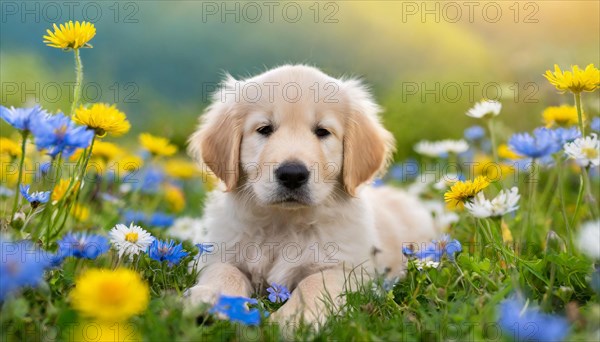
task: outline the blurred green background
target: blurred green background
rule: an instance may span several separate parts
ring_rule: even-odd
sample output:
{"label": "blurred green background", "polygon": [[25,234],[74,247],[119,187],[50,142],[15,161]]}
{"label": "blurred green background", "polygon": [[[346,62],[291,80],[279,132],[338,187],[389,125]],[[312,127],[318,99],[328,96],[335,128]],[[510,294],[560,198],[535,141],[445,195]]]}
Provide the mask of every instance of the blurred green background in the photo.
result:
{"label": "blurred green background", "polygon": [[[55,2],[51,1],[1,1],[0,56],[1,105],[21,106],[37,103],[52,111],[69,108],[69,83],[74,81],[73,54],[45,46],[41,38],[54,22],[60,23],[70,20],[87,20],[96,23],[97,35],[91,42],[95,48],[82,50],[86,87],[83,94],[89,102],[115,102],[134,124],[129,139],[135,138],[137,132],[147,131],[168,136],[183,147],[207,101],[207,93],[228,72],[237,77],[245,77],[285,63],[304,63],[314,65],[335,76],[350,75],[362,77],[372,88],[378,101],[384,108],[384,122],[398,140],[397,160],[412,154],[412,144],[421,139],[460,138],[463,129],[477,122],[463,114],[473,103],[484,97],[499,99],[504,106],[501,120],[507,124],[506,132],[529,129],[541,124],[540,113],[545,106],[573,101],[571,97],[558,95],[541,75],[556,63],[565,68],[571,65],[600,64],[600,1],[559,1],[432,2],[410,1],[304,1],[300,2],[110,1]],[[584,95],[586,112],[596,115],[600,106],[600,94]],[[2,135],[10,134],[2,125]]]}

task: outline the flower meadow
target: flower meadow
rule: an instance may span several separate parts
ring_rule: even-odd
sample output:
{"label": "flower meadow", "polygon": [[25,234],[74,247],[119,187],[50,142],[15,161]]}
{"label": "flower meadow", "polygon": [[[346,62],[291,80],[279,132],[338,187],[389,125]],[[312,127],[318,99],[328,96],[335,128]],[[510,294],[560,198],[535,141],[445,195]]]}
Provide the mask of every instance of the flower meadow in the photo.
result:
{"label": "flower meadow", "polygon": [[204,256],[216,248],[203,239],[201,211],[203,197],[215,188],[217,181],[212,174],[198,169],[168,138],[149,132],[131,138],[129,119],[114,103],[81,103],[81,87],[84,82],[82,51],[91,49],[96,30],[92,23],[69,22],[49,29],[43,39],[47,47],[61,49],[75,62],[75,85],[69,112],[51,112],[39,106],[0,107],[0,116],[10,129],[0,139],[2,178],[0,190],[0,323],[3,340],[62,340],[121,341],[144,340],[277,340],[291,338],[301,340],[395,340],[600,341],[600,212],[599,207],[600,119],[585,99],[598,98],[600,71],[593,65],[562,70],[558,65],[543,75],[557,92],[547,103],[563,103],[527,117],[540,125],[530,132],[507,132],[499,129],[503,111],[501,102],[483,99],[457,115],[469,115],[474,125],[465,129],[463,138],[432,141],[425,138],[414,146],[416,159],[395,163],[385,176],[366,186],[396,185],[423,199],[444,234],[427,244],[400,246],[408,266],[403,279],[376,277],[366,286],[345,293],[346,303],[322,326],[278,326],[269,316],[290,297],[290,289],[274,283],[252,298],[220,296],[214,306],[184,307],[185,295],[203,269]]}

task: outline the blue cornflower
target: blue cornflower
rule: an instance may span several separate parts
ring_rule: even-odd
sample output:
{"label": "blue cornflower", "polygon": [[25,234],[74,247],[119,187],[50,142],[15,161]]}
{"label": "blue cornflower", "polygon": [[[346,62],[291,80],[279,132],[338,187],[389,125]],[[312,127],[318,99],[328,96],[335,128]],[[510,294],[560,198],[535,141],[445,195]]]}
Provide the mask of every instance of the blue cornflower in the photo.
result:
{"label": "blue cornflower", "polygon": [[35,106],[30,108],[17,108],[11,107],[10,109],[0,105],[0,117],[4,120],[10,125],[20,130],[25,131],[30,131],[32,123],[37,122],[43,120],[43,117],[48,114],[39,106]]}
{"label": "blue cornflower", "polygon": [[46,252],[38,248],[32,243],[26,240],[14,242],[0,240],[0,302],[3,301],[6,295],[26,286],[37,286],[43,279],[44,270],[51,264]]}
{"label": "blue cornflower", "polygon": [[507,336],[509,336],[516,341],[563,341],[569,332],[569,324],[564,318],[554,315],[542,313],[536,308],[524,308],[524,304],[520,301],[515,299],[507,299],[500,304],[498,313],[499,317],[498,322],[501,328]]}
{"label": "blue cornflower", "polygon": [[132,189],[138,189],[144,193],[155,193],[159,191],[161,184],[165,181],[166,177],[165,173],[161,169],[154,167],[148,167],[141,175],[142,179],[141,180],[130,177],[128,177],[128,182],[132,182]]}
{"label": "blue cornflower", "polygon": [[261,318],[259,310],[256,308],[249,309],[248,304],[258,304],[257,300],[252,298],[227,296],[221,295],[218,299],[215,305],[208,311],[213,314],[219,314],[223,315],[231,321],[234,322],[238,322],[247,325],[258,325]]}
{"label": "blue cornflower", "polygon": [[28,201],[33,208],[45,203],[50,199],[50,191],[44,191],[29,193],[30,185],[20,184],[20,192],[23,197]]}
{"label": "blue cornflower", "polygon": [[591,129],[596,132],[600,132],[600,117],[596,117],[592,119],[590,126]]}
{"label": "blue cornflower", "polygon": [[557,144],[562,148],[563,145],[576,139],[581,137],[581,133],[577,127],[566,128],[560,127],[552,131],[554,138]]}
{"label": "blue cornflower", "polygon": [[414,159],[411,158],[402,163],[398,163],[391,166],[388,174],[391,179],[398,181],[405,181],[418,175],[419,167],[418,162]]}
{"label": "blue cornflower", "polygon": [[429,262],[439,263],[444,255],[451,261],[455,261],[455,255],[462,251],[462,246],[458,240],[451,238],[448,234],[444,234],[439,240],[434,240],[426,245],[422,250],[415,250],[414,245],[407,246],[403,247],[403,254],[409,257],[411,257],[422,263]]}
{"label": "blue cornflower", "polygon": [[514,134],[509,140],[509,145],[512,150],[521,155],[533,158],[539,158],[547,156],[559,151],[562,146],[556,140],[555,135],[552,130],[545,128],[538,128],[534,130],[533,135],[526,133],[522,133]]}
{"label": "blue cornflower", "polygon": [[438,245],[439,249],[441,249],[443,254],[447,256],[450,261],[454,261],[455,254],[462,252],[462,247],[461,243],[457,240],[451,238],[449,234],[445,234],[438,240],[433,240],[434,244]]}
{"label": "blue cornflower", "polygon": [[201,243],[194,245],[198,248],[199,252],[198,256],[200,256],[206,253],[212,253],[214,250],[215,246],[211,243]]}
{"label": "blue cornflower", "polygon": [[59,247],[58,254],[60,258],[65,258],[71,256],[78,258],[96,259],[100,255],[106,253],[110,247],[108,239],[106,237],[99,235],[89,234],[85,233],[67,233],[58,243]]}
{"label": "blue cornflower", "polygon": [[270,287],[266,289],[268,293],[269,292],[268,298],[271,302],[276,303],[282,303],[286,301],[290,297],[290,293],[287,287],[283,285],[275,284],[277,283],[272,283]]}
{"label": "blue cornflower", "polygon": [[403,247],[403,252],[406,256],[415,258],[421,261],[427,261],[440,262],[443,255],[444,251],[437,246],[437,245],[432,243],[428,243],[423,249],[415,251],[414,246]]}
{"label": "blue cornflower", "polygon": [[46,149],[51,157],[55,157],[62,152],[65,157],[69,157],[73,152],[79,148],[88,148],[94,135],[94,130],[89,130],[84,126],[78,126],[68,117],[61,113],[54,115],[48,115],[43,119],[35,121],[31,123],[31,129],[35,137],[35,142],[39,150]]}
{"label": "blue cornflower", "polygon": [[169,267],[179,263],[183,257],[187,256],[188,254],[183,248],[182,244],[180,243],[176,245],[174,240],[164,241],[159,240],[155,239],[149,247],[148,250],[148,254],[150,258],[160,262],[167,260]]}
{"label": "blue cornflower", "polygon": [[123,219],[122,219],[126,225],[133,223],[140,224],[145,224],[147,220],[147,216],[144,212],[131,210],[126,210],[123,214]]}
{"label": "blue cornflower", "polygon": [[173,225],[175,219],[174,216],[164,213],[160,212],[156,212],[149,217],[147,221],[147,224],[151,226],[158,227],[169,227]]}
{"label": "blue cornflower", "polygon": [[484,137],[485,135],[485,129],[482,127],[478,125],[474,125],[464,130],[464,135],[465,139],[472,141],[478,140]]}

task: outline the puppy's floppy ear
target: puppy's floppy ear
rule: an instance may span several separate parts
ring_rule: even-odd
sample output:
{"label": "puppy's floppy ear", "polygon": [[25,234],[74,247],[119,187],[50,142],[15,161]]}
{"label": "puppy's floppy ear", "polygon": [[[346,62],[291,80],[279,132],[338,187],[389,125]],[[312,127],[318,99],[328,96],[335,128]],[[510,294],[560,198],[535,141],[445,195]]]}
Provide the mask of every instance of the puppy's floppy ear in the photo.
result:
{"label": "puppy's floppy ear", "polygon": [[[197,130],[193,133],[188,142],[188,151],[191,156],[207,167],[220,179],[225,183],[228,192],[236,188],[239,179],[240,169],[239,161],[240,155],[240,148],[242,136],[241,117],[237,111],[235,103],[230,103],[221,98],[222,91],[218,91],[213,97],[213,102],[208,108],[201,118],[201,123]],[[223,85],[223,89],[229,89],[237,81],[230,76],[226,80]]]}
{"label": "puppy's floppy ear", "polygon": [[344,147],[343,170],[343,182],[346,190],[350,195],[355,196],[357,187],[384,170],[394,150],[395,142],[393,135],[383,127],[379,120],[378,114],[380,110],[379,106],[375,103],[367,89],[358,80],[350,80],[343,83],[350,106],[346,124],[346,129],[343,142]]}

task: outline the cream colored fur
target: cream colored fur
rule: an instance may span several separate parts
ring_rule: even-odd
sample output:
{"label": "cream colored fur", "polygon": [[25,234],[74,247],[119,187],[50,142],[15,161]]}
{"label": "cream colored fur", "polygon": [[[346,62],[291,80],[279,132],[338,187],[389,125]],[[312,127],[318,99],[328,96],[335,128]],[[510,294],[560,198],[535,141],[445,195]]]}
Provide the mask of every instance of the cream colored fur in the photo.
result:
{"label": "cream colored fur", "polygon": [[[271,318],[283,322],[304,320],[310,323],[323,322],[332,309],[336,310],[343,302],[343,293],[378,273],[390,277],[402,275],[406,261],[402,254],[402,246],[406,243],[422,243],[435,237],[436,233],[431,215],[417,199],[399,190],[387,187],[373,187],[368,184],[372,178],[384,171],[394,147],[393,137],[380,123],[378,116],[379,109],[364,85],[353,79],[335,79],[312,67],[300,65],[286,65],[242,81],[228,77],[205,114],[198,129],[190,139],[190,151],[202,165],[215,173],[223,182],[223,189],[212,192],[207,199],[203,221],[207,232],[206,240],[215,244],[215,251],[208,256],[197,285],[190,289],[187,304],[192,306],[202,302],[213,303],[219,294],[242,296],[250,296],[274,283],[286,285],[292,292],[292,296]],[[278,197],[282,190],[273,173],[277,166],[292,160],[305,164],[312,172],[304,195],[298,202],[282,202]],[[275,128],[269,137],[257,133],[257,129],[270,124]],[[317,127],[326,129],[332,134],[321,139],[314,134]]]}

